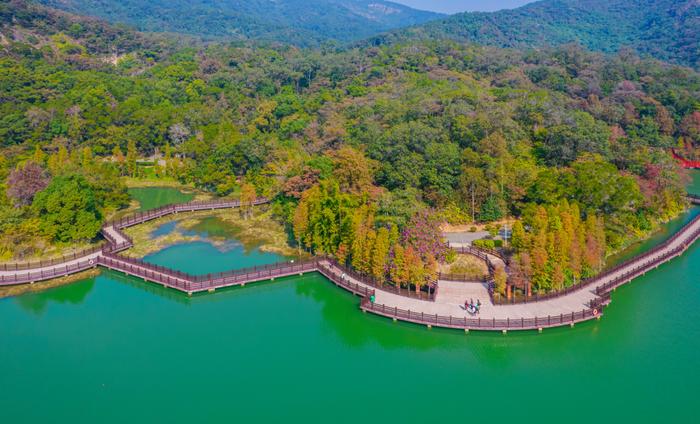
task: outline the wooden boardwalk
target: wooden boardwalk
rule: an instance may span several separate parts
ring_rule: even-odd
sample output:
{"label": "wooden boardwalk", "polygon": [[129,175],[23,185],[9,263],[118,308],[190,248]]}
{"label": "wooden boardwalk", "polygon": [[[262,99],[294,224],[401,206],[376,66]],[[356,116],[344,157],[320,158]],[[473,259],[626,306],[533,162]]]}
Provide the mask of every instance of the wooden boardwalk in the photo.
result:
{"label": "wooden boardwalk", "polygon": [[[298,262],[287,262],[204,275],[192,275],[117,254],[132,246],[133,242],[121,229],[167,215],[194,211],[241,207],[239,201],[213,201],[171,205],[138,214],[105,224],[101,231],[107,241],[104,245],[56,260],[25,264],[0,265],[0,285],[24,284],[68,275],[98,266],[102,266],[191,295],[261,281],[318,271],[334,284],[364,298],[360,306],[363,311],[391,318],[423,325],[470,330],[529,330],[568,325],[600,317],[604,306],[608,304],[610,291],[683,253],[700,235],[700,215],[659,246],[575,287],[546,298],[531,299],[527,303],[496,305],[490,301],[487,283],[467,284],[444,280],[439,281],[437,293],[425,294],[383,285],[337,264],[330,258],[320,257]],[[478,316],[469,316],[462,306],[467,297],[481,300],[482,308]],[[487,261],[492,267],[497,258],[483,252],[469,252]],[[257,199],[255,205],[267,203],[267,199]],[[700,203],[700,198],[691,198],[694,203]]]}

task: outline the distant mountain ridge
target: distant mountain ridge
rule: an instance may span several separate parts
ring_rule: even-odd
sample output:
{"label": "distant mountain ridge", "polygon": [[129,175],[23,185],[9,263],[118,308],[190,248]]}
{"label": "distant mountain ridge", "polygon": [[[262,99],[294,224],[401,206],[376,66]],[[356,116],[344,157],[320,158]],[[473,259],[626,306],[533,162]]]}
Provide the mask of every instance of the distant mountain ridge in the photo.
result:
{"label": "distant mountain ridge", "polygon": [[130,24],[143,31],[180,33],[212,37],[272,40],[304,46],[314,46],[329,40],[344,42],[366,38],[391,29],[424,23],[445,16],[437,13],[416,10],[396,3],[382,0],[119,0],[38,0],[42,4],[78,14],[96,16],[110,21]]}
{"label": "distant mountain ridge", "polygon": [[489,13],[462,13],[414,27],[394,31],[389,34],[377,36],[372,41],[376,43],[431,38],[445,38],[503,47],[524,48],[577,42],[592,50],[612,52],[628,46],[643,55],[648,55],[667,61],[700,68],[700,0],[543,0],[515,9]]}

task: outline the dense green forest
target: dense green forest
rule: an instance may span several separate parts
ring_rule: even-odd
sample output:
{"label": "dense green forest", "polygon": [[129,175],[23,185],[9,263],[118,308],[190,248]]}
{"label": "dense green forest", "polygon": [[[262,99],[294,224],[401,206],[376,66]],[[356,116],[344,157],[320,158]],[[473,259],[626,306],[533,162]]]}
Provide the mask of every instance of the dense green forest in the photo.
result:
{"label": "dense green forest", "polygon": [[374,43],[398,40],[405,42],[412,39],[445,39],[514,48],[541,47],[576,42],[591,50],[615,52],[624,47],[631,48],[639,54],[700,69],[700,4],[695,0],[541,0],[516,9],[489,13],[462,13],[412,28],[376,37]]}
{"label": "dense green forest", "polygon": [[590,50],[615,53],[622,48],[630,48],[638,54],[700,69],[700,4],[695,0],[540,0],[516,9],[485,13],[460,13],[446,18],[434,13],[419,11],[391,2],[363,0],[287,0],[276,2],[261,0],[198,0],[194,1],[174,0],[129,0],[116,2],[93,0],[40,0],[44,4],[71,12],[101,17],[113,22],[127,23],[141,30],[176,33],[232,39],[277,41],[302,47],[327,45],[331,42],[356,42],[363,45],[370,36],[370,44],[407,43],[417,40],[447,39],[517,49],[578,43]]}
{"label": "dense green forest", "polygon": [[[539,292],[563,287],[600,270],[606,254],[647,233],[659,222],[677,215],[685,206],[682,175],[669,150],[682,145],[691,151],[700,145],[700,75],[690,69],[639,58],[628,51],[608,56],[570,45],[550,49],[520,51],[441,41],[428,41],[336,50],[319,50],[220,43],[185,47],[97,22],[15,4],[0,9],[2,39],[0,61],[0,257],[21,257],[49,244],[64,245],[96,238],[100,221],[128,203],[122,176],[139,176],[138,158],[158,155],[157,173],[223,196],[238,194],[242,187],[272,199],[276,217],[287,225],[291,239],[303,249],[334,256],[373,276],[419,287],[433,277],[437,262],[451,259],[440,237],[440,223],[494,222],[507,217],[520,218],[513,230],[513,276],[531,279]],[[102,44],[101,33],[119,41]]]}
{"label": "dense green forest", "polygon": [[258,0],[131,0],[110,1],[89,0],[40,0],[43,4],[76,13],[100,17],[112,22],[128,23],[141,30],[189,34],[208,37],[265,40],[292,43],[298,46],[317,46],[333,40],[343,42],[362,39],[390,29],[418,24],[441,17],[440,14],[412,9],[403,5],[383,0],[288,0],[280,1]]}

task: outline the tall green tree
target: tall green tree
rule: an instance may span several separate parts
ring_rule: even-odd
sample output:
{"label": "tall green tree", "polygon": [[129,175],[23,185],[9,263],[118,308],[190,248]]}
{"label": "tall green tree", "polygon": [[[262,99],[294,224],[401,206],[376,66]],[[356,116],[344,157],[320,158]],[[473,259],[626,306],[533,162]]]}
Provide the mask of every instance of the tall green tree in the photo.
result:
{"label": "tall green tree", "polygon": [[59,242],[73,242],[90,240],[94,238],[100,230],[102,217],[95,199],[95,194],[85,178],[79,175],[68,175],[55,178],[46,189],[38,193],[34,198],[32,205],[32,210],[41,219],[41,230],[48,237]]}

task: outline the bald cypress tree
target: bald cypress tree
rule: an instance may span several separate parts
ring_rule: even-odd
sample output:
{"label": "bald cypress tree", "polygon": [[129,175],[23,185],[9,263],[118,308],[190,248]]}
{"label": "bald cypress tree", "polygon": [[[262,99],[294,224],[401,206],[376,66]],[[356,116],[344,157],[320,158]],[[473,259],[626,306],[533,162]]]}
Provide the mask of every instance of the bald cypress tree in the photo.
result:
{"label": "bald cypress tree", "polygon": [[390,269],[390,273],[391,281],[397,285],[397,286],[401,286],[408,283],[408,272],[406,266],[405,250],[400,244],[396,243],[392,249],[392,261]]}
{"label": "bald cypress tree", "polygon": [[384,279],[390,246],[389,241],[389,230],[383,226],[377,231],[377,235],[374,243],[371,264],[371,274],[375,279]]}

